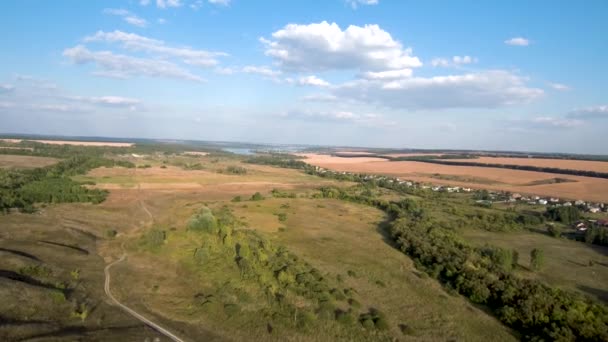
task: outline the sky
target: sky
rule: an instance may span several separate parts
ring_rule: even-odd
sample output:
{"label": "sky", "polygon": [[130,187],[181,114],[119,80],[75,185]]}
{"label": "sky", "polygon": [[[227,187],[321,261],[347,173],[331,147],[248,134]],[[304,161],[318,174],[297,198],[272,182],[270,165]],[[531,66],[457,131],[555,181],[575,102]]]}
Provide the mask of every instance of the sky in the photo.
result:
{"label": "sky", "polygon": [[608,154],[608,35],[608,1],[484,1],[330,0],[143,0],[61,1],[5,0],[0,5],[0,133],[10,133],[255,142],[268,143],[383,147],[506,150]]}

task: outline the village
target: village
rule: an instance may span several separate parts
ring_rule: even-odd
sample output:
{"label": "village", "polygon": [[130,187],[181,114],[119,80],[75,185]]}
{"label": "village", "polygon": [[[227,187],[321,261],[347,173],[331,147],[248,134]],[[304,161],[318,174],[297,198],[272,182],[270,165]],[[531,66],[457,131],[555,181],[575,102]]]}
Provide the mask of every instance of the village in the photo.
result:
{"label": "village", "polygon": [[[316,166],[313,171],[317,174],[323,176],[340,176],[344,178],[356,178],[371,182],[383,182],[390,184],[413,189],[422,189],[442,193],[472,193],[476,203],[485,206],[490,206],[493,204],[504,203],[523,204],[532,206],[563,207],[577,207],[581,212],[594,214],[603,213],[608,213],[608,204],[600,202],[591,202],[580,200],[563,199],[555,197],[545,197],[529,194],[512,193],[507,191],[500,191],[480,189],[474,189],[469,187],[451,186],[431,184],[412,181],[390,176],[361,174],[343,171],[335,171]],[[590,219],[589,223],[596,224],[604,227],[608,227],[608,219],[602,219],[598,220]],[[578,223],[576,228],[581,229],[588,225]]]}

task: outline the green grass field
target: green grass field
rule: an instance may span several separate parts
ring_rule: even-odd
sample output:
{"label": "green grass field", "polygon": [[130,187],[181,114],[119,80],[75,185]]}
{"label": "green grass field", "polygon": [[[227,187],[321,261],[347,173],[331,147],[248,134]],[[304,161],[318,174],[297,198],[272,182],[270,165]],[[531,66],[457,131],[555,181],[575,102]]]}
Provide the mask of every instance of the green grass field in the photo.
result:
{"label": "green grass field", "polygon": [[[517,232],[503,232],[497,233],[471,229],[463,231],[463,236],[468,240],[480,246],[487,244],[518,250],[520,257],[519,261],[520,267],[518,273],[525,277],[541,279],[549,284],[563,288],[581,292],[604,301],[608,301],[608,292],[605,287],[608,282],[608,247],[589,245],[584,243],[527,231]],[[538,272],[529,271],[530,259],[530,253],[535,247],[543,250],[545,254],[545,266]]]}
{"label": "green grass field", "polygon": [[[126,252],[128,257],[112,269],[112,292],[122,302],[186,340],[271,340],[280,341],[387,340],[439,340],[492,341],[515,340],[519,336],[487,312],[453,291],[447,291],[434,279],[416,269],[411,259],[395,248],[385,233],[388,218],[383,212],[370,206],[313,196],[321,186],[350,187],[355,184],[308,175],[296,170],[241,163],[239,157],[172,157],[151,155],[144,158],[129,159],[146,168],[100,168],[73,178],[110,191],[106,200],[98,205],[83,203],[44,205],[34,214],[13,213],[0,217],[2,225],[0,248],[19,252],[0,250],[1,283],[0,296],[10,298],[0,310],[0,318],[18,323],[0,328],[0,336],[8,340],[40,336],[51,339],[72,338],[126,340],[152,338],[156,335],[143,325],[107,303],[103,290],[103,267]],[[471,228],[459,230],[466,241],[517,249],[521,255],[519,273],[525,277],[538,278],[550,284],[579,291],[605,300],[608,258],[604,249],[527,231],[495,233]],[[244,275],[237,245],[263,240],[261,251],[280,261],[294,262],[290,269],[315,269],[316,279],[311,288],[289,287],[299,272],[280,278],[277,270],[260,261],[254,277]],[[236,222],[229,242],[186,229],[190,220],[202,207],[209,207],[217,215],[223,211],[231,212]],[[454,213],[477,211],[490,215],[502,213],[504,208],[473,208],[470,196],[445,196],[436,198],[426,209],[440,223],[449,225]],[[526,270],[530,250],[536,246],[545,250],[547,265],[538,273]],[[385,189],[366,189],[376,198],[387,200],[420,199]],[[375,309],[382,313],[382,329],[365,327],[357,320]],[[75,289],[62,303],[55,291],[58,285]],[[29,274],[29,284],[9,277],[20,270]],[[245,167],[245,174],[231,174],[229,167]],[[154,246],[148,242],[157,232],[164,232]],[[200,163],[200,169],[190,170],[183,166]],[[250,200],[258,191],[265,199]],[[89,309],[83,320],[82,303]],[[196,253],[206,247],[204,259]],[[24,257],[23,253],[36,256],[39,260]],[[284,250],[291,257],[287,258],[278,252]],[[53,284],[51,290],[40,284]]]}

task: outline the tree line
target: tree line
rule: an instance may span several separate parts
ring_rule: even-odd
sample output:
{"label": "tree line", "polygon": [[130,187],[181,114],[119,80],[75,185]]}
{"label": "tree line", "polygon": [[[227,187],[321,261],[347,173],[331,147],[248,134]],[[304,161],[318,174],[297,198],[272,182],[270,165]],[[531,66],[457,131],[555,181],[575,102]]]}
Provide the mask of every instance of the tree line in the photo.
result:
{"label": "tree line", "polygon": [[[399,201],[388,201],[369,196],[365,192],[355,193],[332,187],[321,188],[318,197],[335,198],[374,206],[386,212],[391,220],[389,233],[398,248],[414,260],[416,267],[439,281],[450,290],[465,296],[475,303],[485,305],[504,323],[520,333],[522,338],[527,340],[608,341],[608,308],[580,294],[551,287],[537,280],[521,278],[511,271],[517,265],[515,253],[491,247],[477,248],[466,243],[452,227],[431,214],[427,207],[435,204],[425,193],[392,182],[370,180],[364,177],[327,172],[317,175],[341,179],[347,177],[362,184],[372,184],[398,190],[402,193],[420,192],[419,201],[409,198]],[[302,169],[309,173],[316,174],[315,168],[281,158],[264,159],[265,163]],[[576,217],[575,213],[558,211],[547,213],[548,217],[568,221]],[[536,250],[532,258],[532,268],[540,267],[543,259],[542,251]],[[462,224],[475,224],[471,217],[458,217]]]}
{"label": "tree line", "polygon": [[32,169],[0,169],[0,211],[7,214],[13,207],[25,212],[33,212],[35,203],[51,203],[84,202],[101,203],[106,197],[108,191],[88,188],[81,183],[76,182],[70,177],[79,174],[84,174],[90,170],[99,167],[108,167],[119,166],[133,168],[134,164],[124,161],[119,161],[93,156],[76,155],[53,165]]}

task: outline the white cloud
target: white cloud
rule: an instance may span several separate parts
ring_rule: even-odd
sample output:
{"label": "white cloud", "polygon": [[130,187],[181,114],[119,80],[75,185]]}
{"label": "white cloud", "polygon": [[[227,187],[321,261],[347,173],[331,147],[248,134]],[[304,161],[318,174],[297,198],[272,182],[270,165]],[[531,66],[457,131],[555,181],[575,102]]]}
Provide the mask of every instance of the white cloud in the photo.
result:
{"label": "white cloud", "polygon": [[14,86],[13,86],[9,84],[0,84],[0,94],[5,93],[12,92],[14,90]]}
{"label": "white cloud", "polygon": [[217,5],[226,6],[230,5],[231,0],[209,0],[207,1],[211,4]]}
{"label": "white cloud", "polygon": [[275,77],[280,75],[281,73],[280,71],[272,70],[271,68],[264,66],[246,66],[241,69],[242,72],[252,74],[258,74],[264,76],[271,77]]}
{"label": "white cloud", "polygon": [[330,94],[310,94],[312,95],[307,95],[303,97],[302,98],[303,101],[312,102],[333,102],[338,100],[339,99],[335,96]]}
{"label": "white cloud", "polygon": [[295,109],[283,113],[279,116],[285,119],[307,121],[319,123],[320,122],[330,122],[346,124],[354,124],[364,126],[388,126],[396,124],[392,121],[387,121],[382,115],[371,113],[359,114],[349,110],[326,110],[304,109]]}
{"label": "white cloud", "polygon": [[572,89],[568,86],[560,83],[551,83],[552,82],[548,83],[548,85],[555,90],[562,91],[566,91]]}
{"label": "white cloud", "polygon": [[515,46],[528,46],[530,43],[531,42],[527,39],[522,37],[515,37],[504,41],[505,44]]}
{"label": "white cloud", "polygon": [[171,7],[178,7],[182,6],[182,4],[180,0],[156,0],[156,3],[157,7],[163,9]]}
{"label": "white cloud", "polygon": [[474,63],[478,60],[475,58],[473,58],[467,55],[465,56],[453,56],[452,60],[455,65],[462,65]]}
{"label": "white cloud", "polygon": [[140,0],[139,3],[141,6],[145,6],[149,5],[150,1],[151,0]]}
{"label": "white cloud", "polygon": [[147,59],[115,54],[110,51],[91,51],[81,45],[66,49],[62,54],[76,64],[84,64],[91,63],[96,65],[102,70],[96,73],[97,75],[108,77],[123,78],[128,78],[137,76],[164,77],[182,79],[193,81],[202,81],[201,77],[195,75],[173,63],[163,60]]}
{"label": "white cloud", "polygon": [[217,67],[219,68],[215,68],[214,71],[215,72],[219,74],[226,75],[231,75],[235,73],[235,71],[233,68],[227,67]]}
{"label": "white cloud", "polygon": [[141,27],[146,27],[148,23],[145,19],[141,18],[125,9],[114,9],[108,8],[103,11],[105,14],[117,16],[121,17],[124,21],[134,26]]}
{"label": "white cloud", "polygon": [[600,106],[595,106],[577,109],[572,111],[568,113],[568,117],[571,118],[584,120],[599,119],[608,119],[608,105],[598,105]]}
{"label": "white cloud", "polygon": [[301,85],[324,87],[330,86],[330,83],[322,79],[317,77],[317,76],[312,75],[310,76],[301,77],[298,81],[298,84]]}
{"label": "white cloud", "polygon": [[377,5],[379,2],[379,0],[346,0],[344,1],[354,9],[357,9],[359,5]]}
{"label": "white cloud", "polygon": [[392,80],[406,78],[411,77],[413,72],[412,69],[401,69],[399,70],[391,70],[376,72],[366,72],[361,75],[361,77],[366,79],[373,80]]}
{"label": "white cloud", "polygon": [[157,19],[158,24],[166,24],[167,22],[167,20],[163,18],[158,18],[160,19]]}
{"label": "white cloud", "polygon": [[83,102],[100,105],[116,107],[130,107],[136,105],[138,105],[142,102],[138,99],[116,96],[106,96],[94,97],[72,96],[66,96],[65,98],[68,100]]}
{"label": "white cloud", "polygon": [[449,60],[448,60],[444,58],[435,58],[431,61],[431,65],[434,67],[448,67],[450,64]]}
{"label": "white cloud", "polygon": [[453,56],[451,60],[444,58],[435,58],[431,60],[431,65],[434,67],[447,67],[458,66],[475,63],[479,60],[478,59],[467,55],[464,56]]}
{"label": "white cloud", "polygon": [[355,100],[360,102],[400,109],[436,109],[459,108],[490,108],[507,105],[526,103],[543,95],[543,90],[527,87],[524,78],[502,70],[494,70],[461,75],[439,76],[426,78],[420,77],[413,77],[390,81],[370,80],[356,80],[331,88],[332,94],[340,98]]}
{"label": "white cloud", "polygon": [[543,127],[556,128],[570,128],[579,126],[583,123],[579,120],[571,119],[566,119],[551,117],[544,116],[542,117],[537,117],[530,120],[531,126]]}
{"label": "white cloud", "polygon": [[180,58],[184,63],[197,66],[208,67],[214,66],[218,64],[217,57],[225,56],[228,54],[221,52],[212,52],[203,50],[199,50],[188,47],[174,47],[168,46],[162,41],[141,36],[136,34],[123,32],[118,30],[111,32],[98,31],[95,35],[84,38],[84,42],[96,42],[121,43],[123,48],[133,51],[141,51],[166,57],[171,57]]}
{"label": "white cloud", "polygon": [[203,0],[197,0],[193,2],[188,6],[192,9],[196,11],[203,7]]}
{"label": "white cloud", "polygon": [[377,71],[394,70],[418,67],[422,65],[419,59],[412,55],[411,49],[404,49],[401,43],[393,39],[389,33],[383,30],[377,25],[366,25],[362,27],[352,25],[343,30],[335,23],[330,24],[324,21],[307,25],[290,24],[272,34],[272,39],[259,38],[266,48],[265,54],[273,58],[282,69],[293,71],[318,71],[351,69],[365,71]]}

